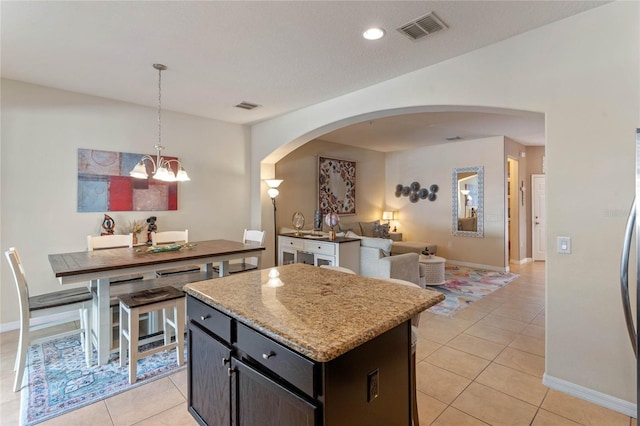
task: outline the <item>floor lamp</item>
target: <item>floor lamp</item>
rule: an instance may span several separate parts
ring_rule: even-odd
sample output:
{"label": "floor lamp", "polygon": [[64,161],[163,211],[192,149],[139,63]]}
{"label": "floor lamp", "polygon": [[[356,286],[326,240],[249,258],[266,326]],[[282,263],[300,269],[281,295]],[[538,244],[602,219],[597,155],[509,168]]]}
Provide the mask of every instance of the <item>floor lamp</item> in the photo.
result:
{"label": "floor lamp", "polygon": [[270,197],[272,201],[273,207],[274,245],[274,265],[278,266],[277,236],[276,215],[276,198],[279,194],[279,190],[276,188],[284,181],[280,179],[265,179],[265,183],[270,187],[267,192]]}

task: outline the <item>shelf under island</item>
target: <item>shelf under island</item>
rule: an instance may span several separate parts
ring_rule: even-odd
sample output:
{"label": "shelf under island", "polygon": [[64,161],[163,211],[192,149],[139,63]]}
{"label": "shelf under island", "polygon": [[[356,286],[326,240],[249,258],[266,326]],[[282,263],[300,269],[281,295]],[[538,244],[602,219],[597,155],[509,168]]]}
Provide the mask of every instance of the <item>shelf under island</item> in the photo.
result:
{"label": "shelf under island", "polygon": [[294,264],[185,285],[188,296],[188,409],[199,423],[213,425],[390,425],[410,425],[410,373],[411,317],[445,299],[441,293],[301,264]]}

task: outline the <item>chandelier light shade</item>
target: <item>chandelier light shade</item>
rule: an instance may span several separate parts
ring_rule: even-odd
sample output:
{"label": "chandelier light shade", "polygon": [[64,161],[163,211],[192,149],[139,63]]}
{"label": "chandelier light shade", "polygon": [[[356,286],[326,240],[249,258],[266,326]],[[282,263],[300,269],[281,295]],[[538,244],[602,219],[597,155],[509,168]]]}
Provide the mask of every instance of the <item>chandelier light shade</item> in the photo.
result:
{"label": "chandelier light shade", "polygon": [[[157,151],[155,160],[151,155],[144,155],[139,162],[129,173],[131,177],[142,179],[148,179],[149,175],[147,171],[147,165],[145,161],[152,167],[152,177],[157,180],[168,182],[187,181],[191,180],[179,160],[175,159],[166,159],[161,156],[161,152],[164,148],[161,144],[161,72],[167,69],[166,65],[158,64],[153,64],[153,68],[158,69],[158,142],[154,147]],[[175,173],[170,163],[176,163],[177,169]]]}

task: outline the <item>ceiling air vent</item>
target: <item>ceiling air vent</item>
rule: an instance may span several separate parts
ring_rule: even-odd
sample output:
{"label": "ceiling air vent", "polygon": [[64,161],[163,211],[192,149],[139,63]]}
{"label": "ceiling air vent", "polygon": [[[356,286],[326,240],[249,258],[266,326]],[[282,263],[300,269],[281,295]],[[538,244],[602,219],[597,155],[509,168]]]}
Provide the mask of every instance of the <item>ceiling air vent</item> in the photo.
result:
{"label": "ceiling air vent", "polygon": [[432,12],[428,13],[428,14],[414,20],[401,26],[397,30],[412,40],[417,40],[444,29],[449,28]]}
{"label": "ceiling air vent", "polygon": [[260,106],[260,105],[244,101],[242,101],[242,102],[236,105],[235,106],[235,107],[248,110],[251,110]]}

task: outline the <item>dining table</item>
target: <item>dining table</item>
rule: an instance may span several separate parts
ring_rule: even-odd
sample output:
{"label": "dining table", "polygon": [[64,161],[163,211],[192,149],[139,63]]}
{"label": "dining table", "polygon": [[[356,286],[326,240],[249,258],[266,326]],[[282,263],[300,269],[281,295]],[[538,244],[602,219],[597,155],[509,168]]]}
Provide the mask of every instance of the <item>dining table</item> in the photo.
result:
{"label": "dining table", "polygon": [[221,239],[212,240],[192,242],[176,246],[139,246],[54,254],[48,256],[54,274],[62,285],[83,282],[87,282],[94,293],[92,329],[92,335],[95,339],[99,365],[107,364],[111,350],[112,322],[110,307],[110,280],[122,275],[151,273],[159,268],[188,266],[196,264],[204,266],[204,272],[210,275],[214,273],[213,264],[218,263],[218,277],[229,275],[229,260],[251,257],[257,258],[257,265],[260,270],[261,253],[265,250],[265,246]]}

